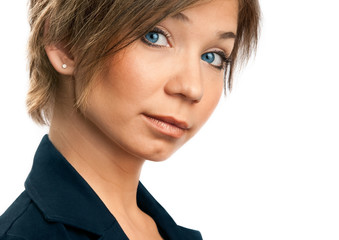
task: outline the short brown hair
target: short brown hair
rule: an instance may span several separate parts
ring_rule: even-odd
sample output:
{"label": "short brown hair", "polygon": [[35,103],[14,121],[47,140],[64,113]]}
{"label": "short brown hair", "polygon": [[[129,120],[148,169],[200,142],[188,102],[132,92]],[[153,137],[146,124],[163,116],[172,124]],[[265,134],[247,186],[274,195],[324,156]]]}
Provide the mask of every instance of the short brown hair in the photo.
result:
{"label": "short brown hair", "polygon": [[[37,123],[48,124],[53,109],[58,79],[58,74],[49,61],[45,50],[45,46],[52,43],[61,43],[72,56],[76,56],[75,70],[82,80],[81,85],[81,93],[75,101],[78,108],[85,103],[91,84],[94,75],[100,71],[104,60],[107,56],[117,52],[145,34],[156,24],[169,15],[176,14],[193,5],[203,1],[199,0],[95,0],[88,1],[78,0],[30,0],[29,21],[31,29],[28,47],[28,53],[30,77],[30,86],[27,98],[28,113]],[[258,0],[239,0],[239,10],[237,36],[232,55],[228,87],[232,89],[232,74],[236,60],[244,61],[249,58],[257,43],[260,12]],[[44,30],[48,22],[48,31]]]}

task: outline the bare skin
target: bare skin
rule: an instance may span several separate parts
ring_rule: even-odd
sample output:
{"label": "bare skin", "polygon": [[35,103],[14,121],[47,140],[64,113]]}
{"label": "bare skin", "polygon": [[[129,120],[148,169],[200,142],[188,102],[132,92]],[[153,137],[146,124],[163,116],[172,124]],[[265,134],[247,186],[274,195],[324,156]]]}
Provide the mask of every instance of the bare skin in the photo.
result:
{"label": "bare skin", "polygon": [[[233,50],[234,37],[219,38],[221,32],[236,33],[237,21],[237,0],[215,0],[188,9],[182,12],[185,16],[169,17],[156,26],[170,34],[171,38],[158,33],[159,40],[154,44],[162,47],[149,46],[139,39],[112,58],[107,69],[90,93],[87,108],[75,109],[74,104],[77,93],[77,77],[73,76],[74,62],[62,48],[52,45],[46,47],[46,52],[53,66],[60,74],[54,111],[49,134],[50,139],[56,147],[79,173],[90,185],[117,220],[129,239],[138,240],[144,239],[153,240],[162,239],[153,219],[138,208],[136,198],[137,188],[142,167],[146,159],[154,161],[164,160],[191,138],[207,120],[219,101],[223,87],[223,70],[217,69],[215,65],[220,65],[221,58],[215,50],[225,52],[226,56]],[[172,127],[167,123],[158,126],[149,116],[170,116],[185,123],[185,127]],[[201,59],[202,54],[213,52],[215,60],[211,62]],[[62,68],[62,64],[67,64],[67,69]]]}

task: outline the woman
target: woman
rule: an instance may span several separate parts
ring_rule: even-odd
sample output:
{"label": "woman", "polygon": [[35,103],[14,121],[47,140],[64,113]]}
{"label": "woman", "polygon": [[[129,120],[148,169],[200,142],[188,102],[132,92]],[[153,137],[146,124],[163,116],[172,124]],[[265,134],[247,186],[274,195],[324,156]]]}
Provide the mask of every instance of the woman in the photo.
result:
{"label": "woman", "polygon": [[191,138],[206,121],[216,106],[224,88],[232,86],[232,74],[236,60],[249,57],[256,44],[259,18],[259,7],[257,2],[252,0],[214,0],[210,1],[184,0],[171,1],[163,0],[142,0],[138,1],[120,0],[83,1],[75,0],[30,0],[30,14],[31,34],[29,43],[30,89],[27,102],[29,114],[36,122],[50,125],[49,134],[43,137],[35,156],[32,170],[25,183],[26,189],[0,218],[0,239],[202,239],[199,232],[179,226],[174,221],[138,180],[144,160],[157,161],[164,160]]}

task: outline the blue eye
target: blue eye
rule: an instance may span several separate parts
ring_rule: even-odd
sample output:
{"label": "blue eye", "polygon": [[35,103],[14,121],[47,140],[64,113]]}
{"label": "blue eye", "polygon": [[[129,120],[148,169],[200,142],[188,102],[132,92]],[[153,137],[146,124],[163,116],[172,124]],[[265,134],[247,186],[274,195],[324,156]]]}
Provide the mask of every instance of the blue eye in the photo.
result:
{"label": "blue eye", "polygon": [[146,44],[157,47],[164,47],[162,46],[168,47],[169,45],[167,38],[168,38],[165,32],[164,33],[161,29],[155,28],[154,30],[147,33],[142,39]]}
{"label": "blue eye", "polygon": [[157,42],[159,38],[159,34],[155,32],[150,32],[146,34],[145,37],[147,40],[153,43],[156,43]]}
{"label": "blue eye", "polygon": [[214,67],[221,68],[219,69],[223,68],[224,62],[226,62],[227,61],[224,53],[222,52],[208,52],[201,55],[201,59],[214,66]]}
{"label": "blue eye", "polygon": [[209,63],[211,63],[215,60],[215,56],[214,53],[209,52],[204,54],[201,56],[201,59]]}

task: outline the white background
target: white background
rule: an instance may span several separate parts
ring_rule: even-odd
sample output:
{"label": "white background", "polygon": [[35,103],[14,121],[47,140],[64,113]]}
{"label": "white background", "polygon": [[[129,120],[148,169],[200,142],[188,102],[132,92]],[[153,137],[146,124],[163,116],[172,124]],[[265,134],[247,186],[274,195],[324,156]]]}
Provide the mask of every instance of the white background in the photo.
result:
{"label": "white background", "polygon": [[[200,230],[206,240],[219,239],[241,240],[304,239],[339,239],[339,78],[339,66],[339,15],[335,0],[287,0],[281,1],[261,0],[263,15],[262,34],[257,56],[236,78],[237,83],[231,96],[222,99],[215,113],[200,133],[167,161],[160,163],[147,163],[142,174],[143,183],[180,225]],[[0,215],[23,190],[23,184],[31,167],[33,155],[37,146],[47,129],[36,126],[27,116],[25,108],[25,96],[28,84],[28,74],[26,68],[26,44],[28,33],[25,1],[2,1],[0,13],[1,36],[0,41],[0,153]]]}

